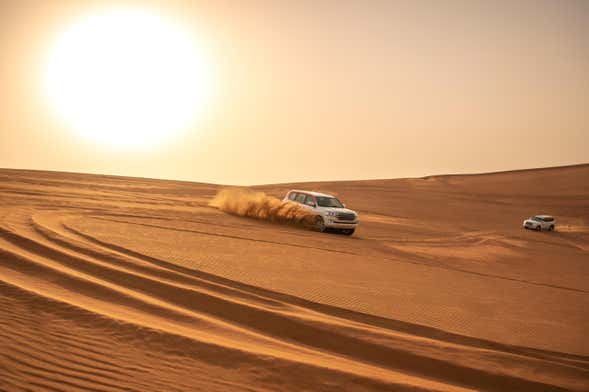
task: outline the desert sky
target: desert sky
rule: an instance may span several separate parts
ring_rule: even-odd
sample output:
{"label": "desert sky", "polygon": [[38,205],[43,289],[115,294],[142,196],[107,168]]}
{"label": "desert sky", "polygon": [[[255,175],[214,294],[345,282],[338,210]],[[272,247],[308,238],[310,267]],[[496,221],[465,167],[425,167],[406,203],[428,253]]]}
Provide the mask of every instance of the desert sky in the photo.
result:
{"label": "desert sky", "polygon": [[[441,173],[481,172],[589,162],[588,128],[589,76],[589,3],[585,1],[282,1],[216,2],[182,1],[51,1],[1,1],[0,11],[0,167],[114,174],[232,184],[254,184],[295,181],[410,177]],[[200,108],[196,121],[171,138],[155,145],[118,148],[84,137],[82,130],[69,126],[51,107],[43,88],[49,59],[59,37],[73,24],[95,14],[123,7],[155,13],[190,32],[197,40],[210,71],[211,93]],[[113,96],[119,87],[111,80]]]}

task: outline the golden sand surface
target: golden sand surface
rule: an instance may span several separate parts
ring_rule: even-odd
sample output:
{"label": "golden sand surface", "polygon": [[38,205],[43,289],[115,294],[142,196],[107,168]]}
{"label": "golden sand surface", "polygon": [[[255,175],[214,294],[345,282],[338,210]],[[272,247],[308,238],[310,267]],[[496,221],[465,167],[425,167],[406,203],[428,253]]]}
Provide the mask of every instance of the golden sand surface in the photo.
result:
{"label": "golden sand surface", "polygon": [[[426,178],[269,185],[253,188],[273,203],[293,187],[335,194],[360,215],[361,224],[353,236],[319,233],[299,224],[272,222],[267,213],[257,219],[226,212],[210,201],[225,187],[209,184],[97,175],[0,169],[0,390],[95,391],[357,390],[489,390],[504,391],[589,390],[589,165],[474,175],[431,176]],[[553,214],[557,220],[556,232],[527,231],[522,228],[523,219],[538,213]]]}

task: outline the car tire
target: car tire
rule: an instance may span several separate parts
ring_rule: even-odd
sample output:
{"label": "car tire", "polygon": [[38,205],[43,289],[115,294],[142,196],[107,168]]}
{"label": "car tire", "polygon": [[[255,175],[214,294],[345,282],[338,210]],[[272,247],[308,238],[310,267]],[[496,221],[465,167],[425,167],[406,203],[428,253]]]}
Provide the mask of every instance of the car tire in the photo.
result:
{"label": "car tire", "polygon": [[554,225],[551,225],[548,230],[550,231],[554,231]]}
{"label": "car tire", "polygon": [[539,223],[536,228],[536,231],[541,231],[542,229],[541,225]]}
{"label": "car tire", "polygon": [[325,222],[322,216],[317,215],[315,218],[314,222],[314,226],[317,231],[321,232],[325,232],[326,230]]}
{"label": "car tire", "polygon": [[353,235],[355,231],[355,229],[344,229],[340,232],[342,232],[342,234],[349,236]]}

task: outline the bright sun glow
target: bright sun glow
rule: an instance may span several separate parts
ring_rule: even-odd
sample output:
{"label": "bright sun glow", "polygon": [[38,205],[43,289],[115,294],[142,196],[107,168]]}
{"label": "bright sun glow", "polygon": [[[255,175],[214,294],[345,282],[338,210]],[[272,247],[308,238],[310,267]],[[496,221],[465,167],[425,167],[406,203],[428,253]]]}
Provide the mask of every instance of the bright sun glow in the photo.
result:
{"label": "bright sun glow", "polygon": [[211,81],[210,70],[191,36],[178,26],[156,14],[135,10],[117,10],[89,17],[75,24],[63,34],[56,44],[47,68],[47,91],[53,107],[66,123],[83,135],[104,143],[121,146],[152,145],[177,134],[193,124],[209,94]]}

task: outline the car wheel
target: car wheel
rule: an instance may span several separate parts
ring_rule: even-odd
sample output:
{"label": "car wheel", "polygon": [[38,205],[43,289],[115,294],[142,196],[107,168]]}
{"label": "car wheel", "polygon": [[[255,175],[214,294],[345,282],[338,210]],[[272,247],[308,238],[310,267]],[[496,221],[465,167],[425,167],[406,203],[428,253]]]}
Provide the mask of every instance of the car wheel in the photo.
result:
{"label": "car wheel", "polygon": [[537,224],[536,231],[541,231],[542,229],[540,223],[538,226]]}
{"label": "car wheel", "polygon": [[552,225],[549,227],[549,231],[554,231],[554,225]]}
{"label": "car wheel", "polygon": [[355,229],[345,229],[343,230],[342,231],[342,232],[344,235],[351,236],[353,233],[354,235]]}
{"label": "car wheel", "polygon": [[315,229],[319,231],[320,232],[324,232],[326,229],[325,223],[323,217],[319,216],[316,216],[315,221]]}

